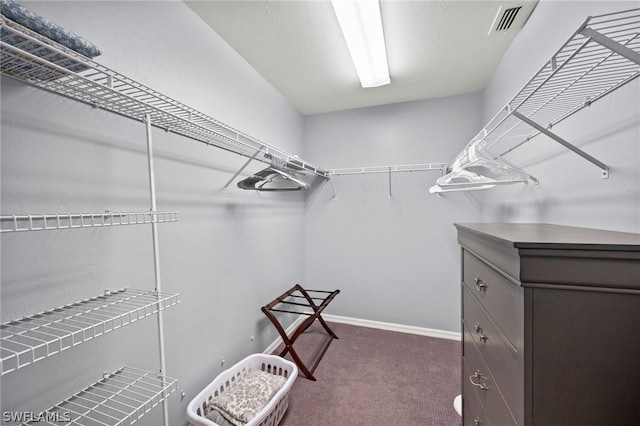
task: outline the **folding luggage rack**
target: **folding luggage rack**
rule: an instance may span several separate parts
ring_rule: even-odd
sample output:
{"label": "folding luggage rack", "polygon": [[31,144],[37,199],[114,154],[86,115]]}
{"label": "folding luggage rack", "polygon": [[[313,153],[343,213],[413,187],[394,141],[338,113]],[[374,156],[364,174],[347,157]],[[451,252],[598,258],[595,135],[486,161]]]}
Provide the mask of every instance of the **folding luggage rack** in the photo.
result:
{"label": "folding luggage rack", "polygon": [[[289,352],[297,366],[307,379],[315,381],[313,373],[333,339],[338,338],[328,326],[321,316],[321,313],[335,297],[341,291],[306,290],[298,284],[260,309],[270,319],[279,333],[284,343],[284,348],[278,356],[283,357]],[[307,368],[293,347],[294,341],[317,319],[330,337],[321,349],[317,358],[311,368]],[[281,312],[309,316],[299,325],[298,325],[290,337],[287,334],[273,312]],[[281,309],[282,305],[300,306],[306,308],[311,308],[312,312]],[[317,297],[322,294],[326,297]],[[309,293],[315,294],[313,298]],[[293,301],[301,299],[304,301]],[[318,304],[314,301],[320,301]],[[297,292],[301,294],[293,294]]]}

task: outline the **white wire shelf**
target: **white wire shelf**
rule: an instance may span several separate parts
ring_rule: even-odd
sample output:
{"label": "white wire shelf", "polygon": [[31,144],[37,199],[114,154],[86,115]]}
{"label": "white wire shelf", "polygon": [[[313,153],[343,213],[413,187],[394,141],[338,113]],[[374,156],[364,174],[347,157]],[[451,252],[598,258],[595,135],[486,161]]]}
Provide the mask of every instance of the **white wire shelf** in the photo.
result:
{"label": "white wire shelf", "polygon": [[65,424],[83,426],[96,426],[131,425],[167,398],[177,389],[177,380],[151,372],[125,366],[112,373],[105,373],[102,379],[41,413],[37,413],[37,418],[28,420],[24,425],[34,424],[57,425]]}
{"label": "white wire shelf", "polygon": [[326,171],[287,152],[256,139],[202,113],[72,51],[2,16],[2,72],[6,75],[57,94],[140,121],[149,115],[152,125],[234,153],[270,164],[283,162],[324,177],[328,176]]}
{"label": "white wire shelf", "polygon": [[329,180],[330,186],[332,190],[334,199],[338,199],[335,187],[333,182],[337,176],[345,176],[338,179],[349,179],[349,176],[364,175],[375,175],[377,179],[387,179],[387,187],[389,199],[393,198],[393,192],[392,175],[399,173],[411,173],[422,172],[418,176],[424,177],[426,172],[426,177],[435,179],[433,175],[441,176],[448,170],[448,163],[425,163],[423,164],[399,165],[375,166],[344,168],[328,169],[330,179]]}
{"label": "white wire shelf", "polygon": [[603,169],[607,171],[607,166],[553,134],[550,130],[557,124],[598,100],[640,76],[640,8],[626,11],[597,16],[588,18],[553,56],[489,122],[472,140],[467,146],[483,143],[485,147],[501,157],[522,145],[541,133],[546,134]]}
{"label": "white wire shelf", "polygon": [[174,222],[179,220],[177,211],[150,211],[146,212],[115,212],[93,213],[47,214],[5,215],[0,216],[0,233],[30,231],[65,229],[84,228],[117,226],[122,225],[131,225],[155,223]]}
{"label": "white wire shelf", "polygon": [[444,170],[448,167],[448,163],[429,163],[425,164],[401,165],[382,166],[360,167],[348,168],[328,169],[329,174],[330,176],[339,175],[368,174],[373,173],[390,173],[405,172],[428,171],[440,171]]}
{"label": "white wire shelf", "polygon": [[1,375],[11,372],[49,357],[68,349],[149,316],[179,303],[178,294],[159,293],[152,290],[147,291],[126,288],[116,291],[106,291],[105,294],[80,301],[2,324],[0,330]]}

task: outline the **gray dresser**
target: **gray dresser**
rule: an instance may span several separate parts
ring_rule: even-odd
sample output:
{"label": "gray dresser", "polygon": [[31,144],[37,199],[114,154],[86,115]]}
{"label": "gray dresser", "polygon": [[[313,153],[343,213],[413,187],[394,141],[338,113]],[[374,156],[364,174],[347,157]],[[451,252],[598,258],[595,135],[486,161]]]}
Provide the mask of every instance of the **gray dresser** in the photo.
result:
{"label": "gray dresser", "polygon": [[543,224],[455,224],[462,249],[463,413],[464,425],[611,426],[640,425],[640,234],[636,234]]}

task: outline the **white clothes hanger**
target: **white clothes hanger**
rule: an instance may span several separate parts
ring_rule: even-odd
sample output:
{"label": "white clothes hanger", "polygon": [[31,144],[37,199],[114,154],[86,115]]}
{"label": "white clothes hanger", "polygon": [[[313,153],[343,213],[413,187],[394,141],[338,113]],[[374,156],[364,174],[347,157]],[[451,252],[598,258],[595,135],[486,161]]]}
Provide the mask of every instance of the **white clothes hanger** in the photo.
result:
{"label": "white clothes hanger", "polygon": [[522,170],[503,159],[490,156],[481,141],[471,145],[460,154],[454,161],[451,172],[439,178],[434,186],[429,189],[431,193],[472,190],[483,190],[492,188],[498,185],[521,183],[527,184],[531,180],[537,184],[538,180]]}

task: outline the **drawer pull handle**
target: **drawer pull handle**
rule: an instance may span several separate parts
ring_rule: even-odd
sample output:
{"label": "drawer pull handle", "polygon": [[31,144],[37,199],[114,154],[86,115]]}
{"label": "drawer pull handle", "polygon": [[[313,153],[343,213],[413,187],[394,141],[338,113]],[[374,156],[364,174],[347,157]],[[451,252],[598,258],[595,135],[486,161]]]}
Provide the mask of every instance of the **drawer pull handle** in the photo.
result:
{"label": "drawer pull handle", "polygon": [[478,291],[482,291],[486,292],[487,285],[485,283],[479,276],[476,276],[474,279],[476,286]]}
{"label": "drawer pull handle", "polygon": [[480,388],[482,390],[487,390],[489,389],[486,385],[485,383],[478,383],[474,382],[473,378],[480,379],[483,377],[483,376],[478,369],[474,374],[469,377],[470,383],[475,386]]}
{"label": "drawer pull handle", "polygon": [[483,332],[482,325],[481,327],[480,323],[476,323],[474,327],[477,335],[478,334],[479,334],[479,338],[482,342],[486,342],[487,339],[488,341],[488,336],[484,335]]}
{"label": "drawer pull handle", "polygon": [[477,417],[474,419],[474,423],[476,426],[481,425],[482,425],[482,422],[479,417]]}

